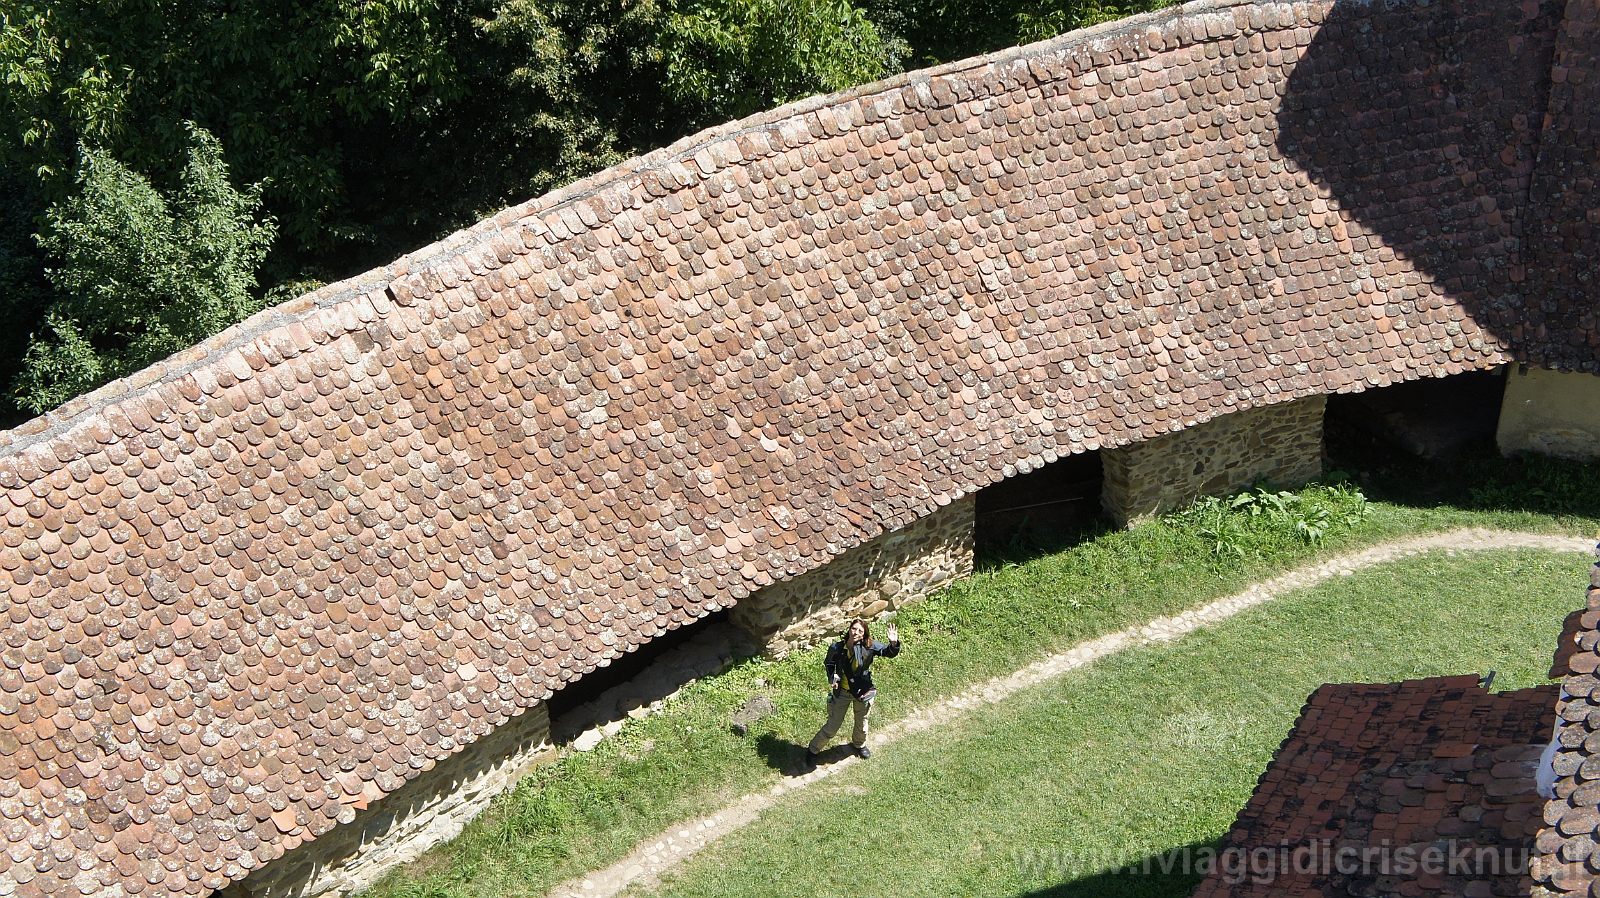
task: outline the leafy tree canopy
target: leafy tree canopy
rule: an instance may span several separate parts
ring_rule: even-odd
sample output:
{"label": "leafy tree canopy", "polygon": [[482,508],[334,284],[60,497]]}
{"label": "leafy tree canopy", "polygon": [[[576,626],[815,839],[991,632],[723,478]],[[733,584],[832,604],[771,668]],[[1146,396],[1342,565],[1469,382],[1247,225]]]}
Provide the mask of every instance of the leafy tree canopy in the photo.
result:
{"label": "leafy tree canopy", "polygon": [[722,120],[738,118],[819,92],[832,92],[876,79],[897,69],[907,49],[902,42],[884,38],[864,13],[845,0],[706,0],[668,19],[665,46],[669,83],[679,98],[698,101],[705,111],[702,118]]}
{"label": "leafy tree canopy", "polygon": [[189,346],[258,310],[255,273],[275,233],[274,223],[254,218],[260,203],[260,185],[240,194],[230,184],[219,141],[199,128],[192,128],[187,164],[172,195],[164,197],[145,178],[102,151],[84,148],[77,169],[75,194],[49,207],[38,241],[52,262],[44,271],[59,297],[44,310],[44,333],[35,336],[28,347],[16,385],[16,404],[35,412],[43,412],[108,379],[128,374]]}

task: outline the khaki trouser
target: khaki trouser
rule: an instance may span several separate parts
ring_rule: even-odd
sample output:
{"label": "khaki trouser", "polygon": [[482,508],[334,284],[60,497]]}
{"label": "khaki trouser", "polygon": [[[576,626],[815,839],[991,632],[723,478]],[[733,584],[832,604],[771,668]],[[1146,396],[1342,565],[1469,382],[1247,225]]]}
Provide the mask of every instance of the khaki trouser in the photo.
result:
{"label": "khaki trouser", "polygon": [[868,733],[868,718],[871,711],[872,703],[870,699],[865,701],[855,698],[845,691],[836,691],[828,698],[828,717],[826,723],[818,731],[808,747],[812,753],[820,753],[837,732],[843,723],[847,708],[854,708],[854,725],[851,742],[858,747],[866,744]]}

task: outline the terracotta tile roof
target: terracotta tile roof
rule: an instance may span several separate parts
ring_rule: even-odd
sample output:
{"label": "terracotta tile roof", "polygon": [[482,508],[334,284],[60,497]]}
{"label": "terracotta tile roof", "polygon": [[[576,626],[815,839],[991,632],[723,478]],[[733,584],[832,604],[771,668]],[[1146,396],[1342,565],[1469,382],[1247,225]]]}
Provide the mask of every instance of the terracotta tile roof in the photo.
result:
{"label": "terracotta tile roof", "polygon": [[1600,29],[1600,0],[1568,0],[1556,41],[1547,102],[1541,130],[1537,165],[1533,168],[1524,266],[1510,268],[1515,287],[1527,292],[1531,301],[1522,303],[1521,339],[1530,363],[1551,368],[1569,368],[1594,371],[1600,336],[1596,323],[1596,285],[1600,280],[1600,166]]}
{"label": "terracotta tile roof", "polygon": [[[1488,0],[1415,6],[1311,3],[1201,3],[791,106],[706,133],[490,219],[430,249],[258,316],[185,353],[0,437],[0,607],[7,616],[0,671],[0,895],[198,895],[282,854],[608,659],[999,479],[1072,453],[1144,439],[1248,406],[1500,364],[1507,342],[1475,318],[1516,218],[1521,149],[1452,169],[1429,161],[1522,132],[1504,120],[1539,79],[1511,38],[1539,47],[1551,4],[1528,3],[1521,25]],[[1440,64],[1397,79],[1368,130],[1387,134],[1411,104],[1428,111],[1384,157],[1399,166],[1375,181],[1392,192],[1337,194],[1281,146],[1280,107],[1294,112],[1303,149],[1329,148],[1350,123],[1307,115],[1291,74],[1304,59],[1320,65],[1309,91],[1361,83],[1395,43],[1440,48]],[[1484,28],[1511,41],[1490,54]],[[1437,222],[1449,240],[1417,242]]]}
{"label": "terracotta tile roof", "polygon": [[[1195,891],[1196,898],[1257,895],[1290,896],[1464,895],[1474,898],[1528,893],[1527,860],[1543,803],[1535,791],[1533,769],[1554,722],[1554,686],[1491,694],[1479,687],[1477,676],[1438,678],[1383,685],[1325,685],[1316,691],[1260,780],[1257,789],[1225,840],[1221,854],[1247,858],[1260,848],[1283,853],[1247,870],[1219,866]],[[1429,846],[1436,846],[1443,870],[1433,870],[1420,861]],[[1285,866],[1280,859],[1298,849],[1308,852]],[[1449,851],[1472,862],[1449,863]]]}
{"label": "terracotta tile roof", "polygon": [[[1442,15],[1438,6],[1406,3],[1384,4],[1391,11],[1376,16],[1369,5],[1335,4],[1286,83],[1277,146],[1330,192],[1329,203],[1379,238],[1401,267],[1386,274],[1403,285],[1421,308],[1441,300],[1492,334],[1522,360],[1547,366],[1595,369],[1595,354],[1586,339],[1597,330],[1591,325],[1576,341],[1587,348],[1572,352],[1554,350],[1576,335],[1541,327],[1553,301],[1549,273],[1528,271],[1528,247],[1522,238],[1544,211],[1530,207],[1529,186],[1540,150],[1557,31],[1567,0],[1515,4],[1467,2]],[[1549,255],[1551,265],[1569,276],[1594,263],[1568,250]],[[1357,247],[1348,257],[1371,255]],[[1410,295],[1395,298],[1403,309]]]}
{"label": "terracotta tile roof", "polygon": [[1537,837],[1533,874],[1541,886],[1558,895],[1586,895],[1591,892],[1600,858],[1595,828],[1600,821],[1600,788],[1593,783],[1600,775],[1600,707],[1600,670],[1600,561],[1592,569],[1586,609],[1567,620],[1551,674],[1563,676],[1557,711],[1560,726],[1555,735],[1559,747],[1552,763],[1557,778],[1553,797],[1543,805],[1542,828]]}

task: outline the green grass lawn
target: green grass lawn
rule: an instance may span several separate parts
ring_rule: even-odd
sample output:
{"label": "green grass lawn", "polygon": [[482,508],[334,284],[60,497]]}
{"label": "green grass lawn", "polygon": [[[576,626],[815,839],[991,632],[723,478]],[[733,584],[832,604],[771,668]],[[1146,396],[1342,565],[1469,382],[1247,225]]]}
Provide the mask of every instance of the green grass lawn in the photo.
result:
{"label": "green grass lawn", "polygon": [[[1249,507],[1215,507],[1159,520],[1129,531],[1107,530],[1023,542],[1011,558],[989,558],[972,578],[898,615],[907,652],[878,668],[881,693],[874,717],[879,726],[972,683],[1023,666],[1045,653],[1158,616],[1197,606],[1308,561],[1398,537],[1468,525],[1585,534],[1594,532],[1600,507],[1600,479],[1586,466],[1539,462],[1522,469],[1492,463],[1454,482],[1487,484],[1494,490],[1481,502],[1465,494],[1364,503],[1351,490],[1314,487],[1300,492],[1302,511],[1320,509],[1332,523],[1315,544],[1296,526],[1297,515]],[[627,725],[592,752],[570,755],[523,781],[454,840],[390,875],[368,893],[381,898],[466,898],[540,895],[569,877],[607,865],[627,854],[640,839],[776,782],[822,720],[821,647],[776,663],[752,660],[690,686],[665,712]],[[728,713],[758,691],[770,696],[778,710],[739,738],[728,729]],[[1559,609],[1578,599],[1569,589],[1552,599]]]}
{"label": "green grass lawn", "polygon": [[866,882],[893,883],[864,890],[901,896],[1186,895],[1198,877],[1118,875],[1107,870],[1182,846],[1212,843],[1224,834],[1309,694],[1324,682],[1374,682],[1497,670],[1496,690],[1542,683],[1563,615],[1581,602],[1588,559],[1578,554],[1497,551],[1449,556],[1439,551],[1341,578],[1248,612],[1172,643],[1131,649],[963,718],[957,726],[904,738],[864,763],[789,799],[679,870],[662,893],[674,896],[857,896]]}

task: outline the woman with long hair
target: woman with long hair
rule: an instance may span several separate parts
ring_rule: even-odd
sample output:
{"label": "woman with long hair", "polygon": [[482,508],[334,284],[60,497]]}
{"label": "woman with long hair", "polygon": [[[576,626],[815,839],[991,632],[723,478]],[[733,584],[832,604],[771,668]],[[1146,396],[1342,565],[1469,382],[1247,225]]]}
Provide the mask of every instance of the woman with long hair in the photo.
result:
{"label": "woman with long hair", "polygon": [[887,628],[888,643],[872,641],[868,622],[857,617],[848,627],[842,639],[834,643],[827,653],[824,664],[829,679],[828,718],[806,749],[806,770],[814,769],[818,755],[842,726],[847,708],[854,711],[854,725],[851,742],[856,753],[864,759],[872,756],[867,744],[869,714],[877,691],[873,684],[870,668],[875,657],[894,658],[900,650],[897,627],[891,622]]}

